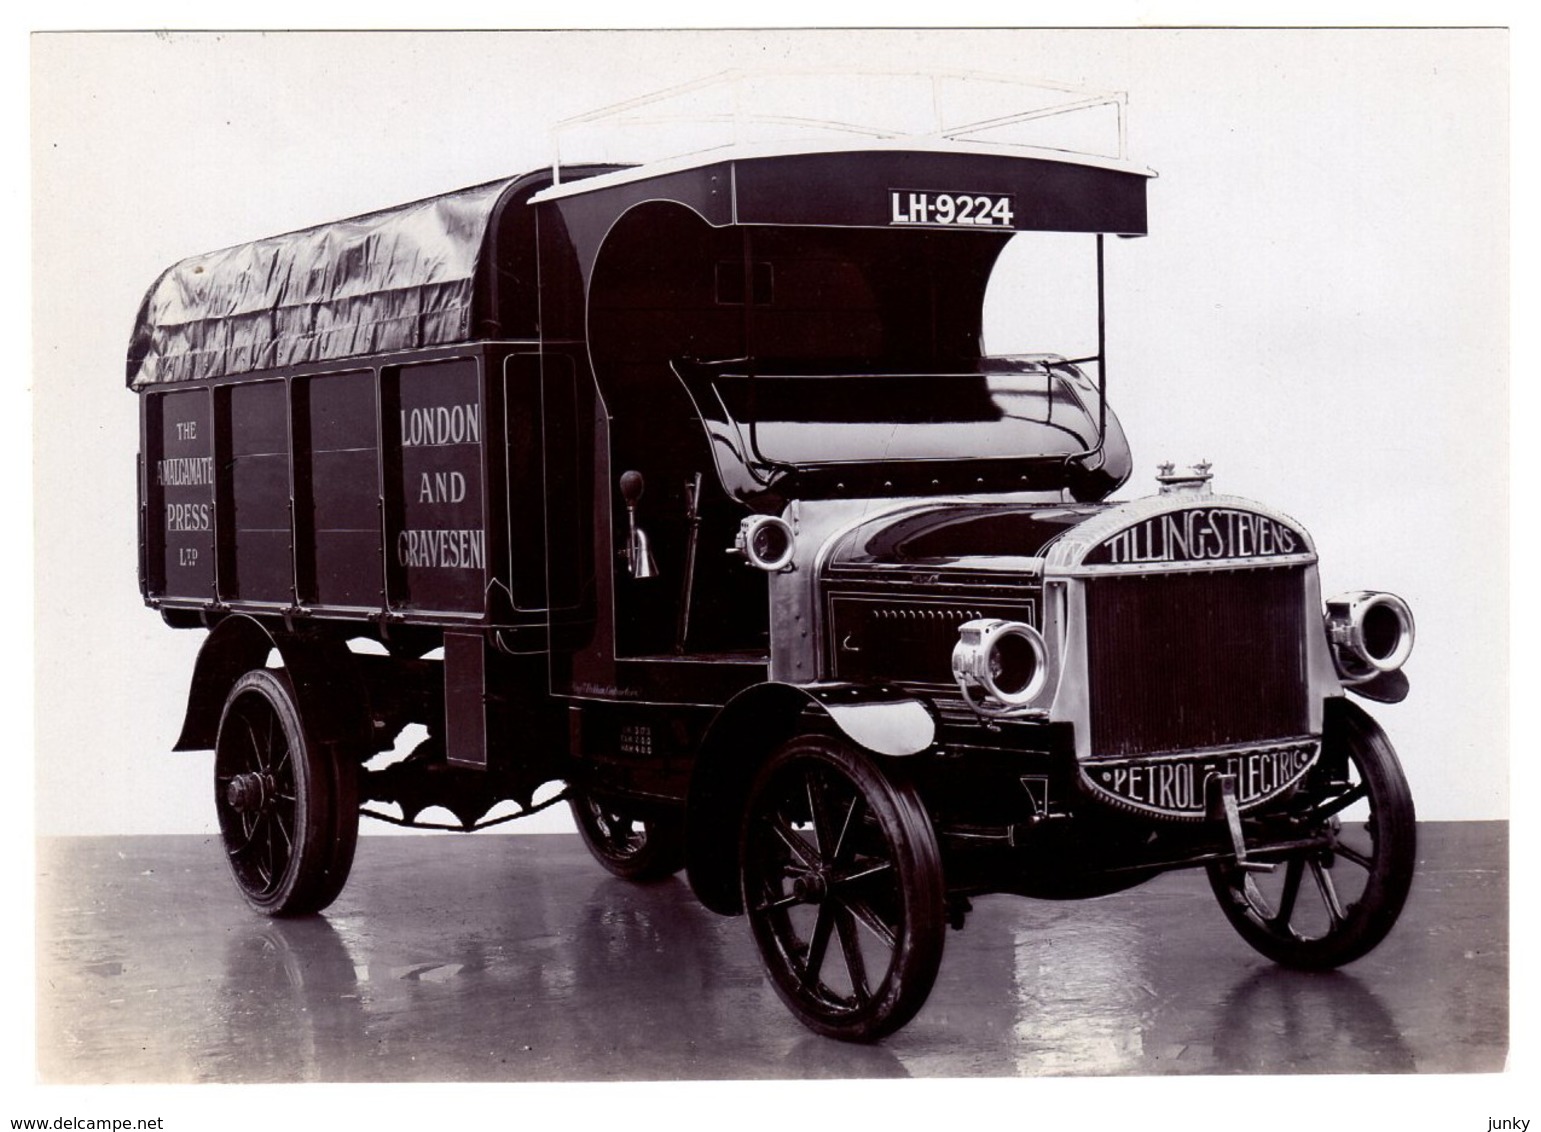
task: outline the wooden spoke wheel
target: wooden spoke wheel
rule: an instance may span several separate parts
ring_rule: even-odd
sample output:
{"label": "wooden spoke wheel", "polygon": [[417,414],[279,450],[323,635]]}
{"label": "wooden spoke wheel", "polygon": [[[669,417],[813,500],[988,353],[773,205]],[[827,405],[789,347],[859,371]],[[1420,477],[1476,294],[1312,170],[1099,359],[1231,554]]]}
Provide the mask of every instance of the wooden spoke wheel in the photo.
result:
{"label": "wooden spoke wheel", "polygon": [[[1322,756],[1287,813],[1244,823],[1249,852],[1264,861],[1278,862],[1273,873],[1246,872],[1225,862],[1209,866],[1209,879],[1223,911],[1241,936],[1255,949],[1284,966],[1305,969],[1328,969],[1360,958],[1380,943],[1395,924],[1408,894],[1416,858],[1415,812],[1405,778],[1389,741],[1377,725],[1355,705],[1339,698],[1328,703]],[[1282,853],[1269,851],[1268,845],[1304,841],[1309,847]]]}
{"label": "wooden spoke wheel", "polygon": [[843,743],[819,736],[795,738],[770,758],[753,785],[741,830],[740,863],[743,901],[761,957],[777,993],[802,1023],[822,1035],[863,1042],[892,1033],[911,1019],[924,1003],[938,974],[947,924],[944,878],[936,837],[922,802],[912,787],[887,773],[867,755]]}
{"label": "wooden spoke wheel", "polygon": [[580,833],[591,854],[601,866],[616,876],[638,882],[661,880],[673,875],[684,865],[684,843],[680,824],[663,819],[640,820],[629,815],[623,809],[576,791],[568,801]]}
{"label": "wooden spoke wheel", "polygon": [[307,737],[286,675],[265,669],[248,672],[237,681],[226,700],[215,746],[215,801],[222,838],[231,872],[243,896],[254,909],[268,915],[297,915],[319,911],[334,900],[343,887],[352,864],[358,829],[357,768],[318,749]]}

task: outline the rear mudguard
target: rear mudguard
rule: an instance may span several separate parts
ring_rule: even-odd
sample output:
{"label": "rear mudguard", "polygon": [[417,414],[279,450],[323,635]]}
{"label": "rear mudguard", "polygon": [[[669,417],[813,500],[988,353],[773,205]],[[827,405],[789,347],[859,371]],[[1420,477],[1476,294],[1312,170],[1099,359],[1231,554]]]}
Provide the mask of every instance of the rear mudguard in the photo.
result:
{"label": "rear mudguard", "polygon": [[924,702],[891,688],[850,685],[801,686],[767,682],[747,689],[733,698],[714,719],[701,744],[692,773],[686,811],[687,874],[694,893],[706,907],[721,914],[736,915],[743,909],[738,884],[738,841],[740,820],[752,781],[762,763],[790,737],[811,730],[832,731],[882,759],[918,755],[932,748],[937,728],[935,716]]}
{"label": "rear mudguard", "polygon": [[272,651],[277,650],[294,692],[308,738],[314,742],[335,743],[356,751],[367,750],[371,732],[366,695],[358,666],[344,641],[336,637],[272,627],[249,616],[235,615],[220,621],[203,643],[194,669],[182,731],[173,749],[180,751],[213,749],[225,700],[233,684],[247,671],[265,667]]}

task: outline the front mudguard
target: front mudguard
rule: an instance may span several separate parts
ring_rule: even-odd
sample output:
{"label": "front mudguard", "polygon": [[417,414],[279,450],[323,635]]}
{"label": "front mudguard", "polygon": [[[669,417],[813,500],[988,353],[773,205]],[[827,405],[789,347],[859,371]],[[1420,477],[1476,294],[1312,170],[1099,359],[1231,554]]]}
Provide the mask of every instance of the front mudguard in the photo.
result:
{"label": "front mudguard", "polygon": [[1408,678],[1403,671],[1397,670],[1392,672],[1380,673],[1370,679],[1354,683],[1344,683],[1345,690],[1361,697],[1375,702],[1388,703],[1401,703],[1409,693],[1410,687]]}
{"label": "front mudguard", "polygon": [[900,758],[922,754],[935,744],[937,720],[927,703],[889,687],[839,684],[803,686],[773,682],[757,685],[737,694],[714,719],[698,751],[688,791],[686,817],[686,868],[691,887],[704,906],[720,914],[735,915],[743,911],[738,879],[738,834],[742,814],[755,773],[770,755],[795,735],[809,731],[833,732],[879,758]]}

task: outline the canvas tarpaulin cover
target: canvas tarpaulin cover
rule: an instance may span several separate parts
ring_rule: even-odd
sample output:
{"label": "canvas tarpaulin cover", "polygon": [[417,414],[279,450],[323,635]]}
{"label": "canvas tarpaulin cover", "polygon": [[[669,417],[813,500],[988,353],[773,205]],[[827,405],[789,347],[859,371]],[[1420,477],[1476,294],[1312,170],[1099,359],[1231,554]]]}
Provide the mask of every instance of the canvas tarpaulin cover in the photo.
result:
{"label": "canvas tarpaulin cover", "polygon": [[128,353],[127,380],[130,388],[239,374],[304,363],[465,341],[470,338],[477,266],[497,201],[513,181],[501,181],[365,215],[188,258],[169,268],[150,289],[141,308]]}

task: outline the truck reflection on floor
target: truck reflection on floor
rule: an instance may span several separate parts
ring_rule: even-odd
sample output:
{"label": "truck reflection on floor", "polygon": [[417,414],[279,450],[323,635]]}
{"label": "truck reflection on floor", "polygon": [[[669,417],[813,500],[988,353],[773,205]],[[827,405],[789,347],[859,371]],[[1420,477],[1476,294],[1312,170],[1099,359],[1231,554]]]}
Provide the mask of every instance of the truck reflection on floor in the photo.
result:
{"label": "truck reflection on floor", "polygon": [[[226,944],[216,1015],[225,1034],[200,1062],[209,1079],[230,1081],[445,1080],[511,1077],[672,1079],[720,1076],[719,1055],[743,1041],[736,1027],[767,991],[758,972],[734,963],[708,915],[686,915],[659,892],[605,877],[596,883],[569,929],[513,946],[470,933],[442,940],[434,955],[390,956],[357,964],[342,936],[324,919],[258,922]],[[1166,947],[1133,918],[1076,929],[1085,909],[998,928],[970,972],[972,982],[990,984],[989,958],[1016,954],[1017,1000],[958,1002],[943,991],[936,1008],[941,1026],[1011,1037],[971,1062],[978,1073],[1043,1075],[1150,1071],[1154,1062],[1173,1072],[1412,1072],[1418,1067],[1383,1002],[1346,972],[1311,974],[1250,965],[1230,985],[1192,987],[1175,1003],[1169,975],[1151,967]],[[905,1052],[804,1037],[763,1067],[777,1076],[823,1078],[906,1077]],[[433,1026],[432,1041],[396,1022]],[[661,1027],[685,1040],[659,1042]]]}
{"label": "truck reflection on floor", "polygon": [[[730,969],[719,946],[720,922],[691,902],[678,881],[643,890],[607,876],[592,882],[586,899],[567,905],[571,919],[524,891],[498,924],[448,924],[431,942],[418,938],[406,947],[381,946],[346,916],[295,921],[258,922],[227,945],[217,1013],[226,1032],[217,1055],[206,1062],[214,1079],[238,1081],[333,1080],[463,1080],[607,1078],[643,1079],[723,1075],[711,1065],[719,1050],[734,1043],[731,1031],[761,981],[756,971]],[[667,1003],[669,1032],[687,1035],[683,1049],[655,1038]],[[697,1064],[696,1048],[710,1055]]]}
{"label": "truck reflection on floor", "polygon": [[219,984],[213,1014],[223,1032],[199,1058],[200,1071],[210,1080],[241,1082],[330,1081],[348,1078],[347,1066],[367,1044],[368,1022],[350,954],[331,925],[322,917],[254,922],[250,934],[232,934],[224,949],[224,975]]}
{"label": "truck reflection on floor", "polygon": [[41,843],[38,1068],[48,1083],[385,1081],[650,1080],[1494,1071],[1504,1064],[1507,982],[1502,838],[1482,825],[1462,841],[1434,827],[1425,838],[1428,866],[1408,908],[1407,931],[1345,973],[1305,975],[1274,968],[1215,926],[1216,909],[1193,915],[1203,878],[1176,874],[1115,896],[1068,904],[997,897],[978,900],[965,931],[947,936],[948,957],[928,1009],[903,1031],[872,1047],[816,1039],[783,1013],[739,922],[703,910],[679,878],[636,887],[599,872],[575,836],[447,838],[431,857],[409,838],[367,838],[354,885],[324,918],[256,920],[228,901],[229,881],[201,837],[86,839]]}
{"label": "truck reflection on floor", "polygon": [[1370,987],[1348,972],[1301,972],[1259,963],[1244,955],[1217,956],[1183,974],[1172,966],[1173,936],[1151,928],[1162,921],[1129,907],[1138,895],[1099,900],[1094,908],[1039,905],[1012,928],[1018,1013],[1015,1023],[1016,1072],[1028,1075],[1071,1075],[1083,1073],[1389,1073],[1417,1071],[1419,1067],[1389,1007]]}
{"label": "truck reflection on floor", "polygon": [[[228,940],[213,1014],[221,1031],[198,1059],[207,1080],[242,1082],[435,1080],[570,1077],[660,1079],[722,1076],[716,1052],[735,1045],[734,1027],[764,989],[758,972],[733,968],[709,930],[712,918],[680,916],[670,902],[611,877],[597,882],[570,930],[538,941],[520,939],[518,950],[468,935],[446,939],[436,961],[356,963],[342,934],[324,918],[254,922],[252,932]],[[881,1047],[839,1045],[809,1035],[795,1040],[763,1066],[774,1076],[841,1079],[908,1076],[897,1056]],[[446,1023],[430,1040],[419,1031],[397,1030],[395,1022]],[[684,1058],[677,1046],[657,1040],[660,1025],[687,1037]],[[660,1002],[672,1004],[669,1018],[661,1018]],[[370,942],[360,938],[354,946],[366,953]]]}
{"label": "truck reflection on floor", "polygon": [[1217,1070],[1236,1073],[1323,1072],[1367,1074],[1414,1072],[1418,1065],[1387,1008],[1375,993],[1348,972],[1299,972],[1277,967],[1266,967],[1232,987],[1224,999],[1217,1017],[1214,1054]]}

